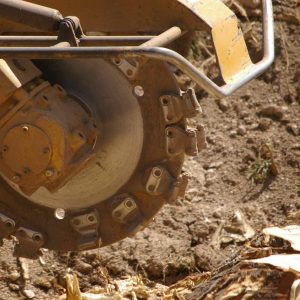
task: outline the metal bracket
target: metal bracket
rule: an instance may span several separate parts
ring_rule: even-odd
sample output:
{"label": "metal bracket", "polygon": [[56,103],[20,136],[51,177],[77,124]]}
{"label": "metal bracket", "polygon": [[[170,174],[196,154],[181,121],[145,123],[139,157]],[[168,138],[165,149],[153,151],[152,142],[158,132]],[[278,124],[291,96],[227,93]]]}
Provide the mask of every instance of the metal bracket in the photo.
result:
{"label": "metal bracket", "polygon": [[132,216],[136,214],[134,213],[139,211],[139,210],[135,200],[131,197],[127,195],[125,195],[121,198],[123,198],[120,204],[112,211],[112,215],[114,220],[119,223],[126,223],[130,221],[131,220],[130,216]]}
{"label": "metal bracket", "polygon": [[61,21],[59,25],[58,39],[57,40],[58,44],[55,46],[62,46],[62,43],[66,43],[66,46],[69,47],[69,46],[78,47],[80,38],[83,36],[83,31],[81,27],[79,19],[77,17],[71,16],[73,17],[67,17],[62,20]]}
{"label": "metal bracket", "polygon": [[0,213],[0,246],[4,245],[2,240],[12,234],[15,228],[15,221],[4,215]]}
{"label": "metal bracket", "polygon": [[160,97],[160,102],[163,110],[164,118],[167,124],[171,124],[179,122],[182,118],[191,118],[196,117],[199,113],[203,113],[194,90],[190,88],[185,92],[183,92],[181,96],[175,95],[164,95]]}
{"label": "metal bracket", "polygon": [[135,60],[131,59],[131,60],[115,58],[116,59],[113,59],[114,64],[119,68],[124,75],[130,79],[134,79],[135,78],[138,71],[139,65],[139,63]]}
{"label": "metal bracket", "polygon": [[39,232],[34,231],[23,227],[21,227],[16,230],[15,236],[18,240],[18,242],[15,247],[14,252],[14,256],[21,257],[29,258],[30,259],[35,259],[39,257],[37,256],[40,256],[39,250],[43,245],[45,241],[44,240],[44,236]]}
{"label": "metal bracket", "polygon": [[101,243],[99,236],[98,230],[99,226],[99,217],[97,212],[96,211],[92,211],[92,212],[74,217],[71,220],[71,224],[74,230],[78,232],[80,234],[80,238],[78,240],[78,249],[79,251],[86,250],[92,248],[100,247]]}
{"label": "metal bracket", "polygon": [[188,177],[186,173],[184,173],[176,179],[162,166],[155,166],[150,172],[146,185],[146,190],[148,194],[155,196],[164,196],[168,203],[173,203],[177,198],[180,194],[181,196],[184,191],[188,183]]}
{"label": "metal bracket", "polygon": [[185,152],[186,155],[193,156],[197,156],[198,154],[197,134],[197,130],[193,129],[183,130],[182,128],[175,126],[170,126],[166,128],[166,150],[168,155],[171,156],[175,156]]}

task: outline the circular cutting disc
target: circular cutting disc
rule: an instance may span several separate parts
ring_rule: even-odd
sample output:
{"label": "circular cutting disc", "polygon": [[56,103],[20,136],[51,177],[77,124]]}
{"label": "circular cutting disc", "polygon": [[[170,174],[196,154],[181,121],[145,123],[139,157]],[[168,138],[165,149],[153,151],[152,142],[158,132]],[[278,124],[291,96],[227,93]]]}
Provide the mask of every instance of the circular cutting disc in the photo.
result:
{"label": "circular cutting disc", "polygon": [[[171,124],[166,121],[160,97],[166,94],[180,97],[181,93],[174,76],[167,64],[154,60],[140,62],[137,73],[129,78],[121,67],[110,61],[93,59],[91,60],[35,61],[36,66],[43,72],[43,77],[52,84],[59,84],[71,95],[83,102],[92,112],[101,130],[101,136],[94,150],[94,156],[82,171],[72,178],[60,189],[52,194],[43,187],[30,196],[23,195],[14,184],[9,185],[3,180],[0,185],[0,204],[3,208],[4,215],[12,219],[16,225],[12,233],[18,237],[18,230],[30,229],[29,233],[36,232],[40,235],[38,247],[65,251],[89,249],[110,244],[133,234],[147,225],[168,199],[176,187],[175,183],[181,172],[184,159],[184,151],[171,156],[167,150],[166,128]],[[151,185],[158,186],[160,177],[164,189],[153,192],[148,189],[148,182],[153,170],[160,170],[159,176],[155,173]],[[171,125],[184,129],[187,121],[183,118]],[[27,249],[28,243],[19,238],[18,249]],[[19,250],[18,255],[29,255],[27,250]]]}
{"label": "circular cutting disc", "polygon": [[138,101],[132,91],[132,85],[121,75],[119,70],[104,60],[77,60],[75,61],[61,61],[51,62],[45,71],[48,79],[63,86],[67,93],[80,99],[92,111],[95,118],[101,126],[101,138],[95,150],[96,154],[94,159],[78,174],[65,185],[55,193],[50,193],[46,188],[41,188],[29,198],[34,202],[48,207],[69,209],[90,207],[114,195],[131,177],[140,159],[144,136],[142,113]]}

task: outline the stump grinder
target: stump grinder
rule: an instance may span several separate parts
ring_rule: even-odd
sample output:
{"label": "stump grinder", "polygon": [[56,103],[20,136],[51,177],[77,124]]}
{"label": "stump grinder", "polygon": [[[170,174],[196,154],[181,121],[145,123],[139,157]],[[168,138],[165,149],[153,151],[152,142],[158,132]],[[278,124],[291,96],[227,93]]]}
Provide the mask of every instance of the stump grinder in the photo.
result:
{"label": "stump grinder", "polygon": [[[218,97],[228,96],[267,69],[274,59],[273,17],[271,0],[262,0],[263,34],[263,58],[254,64],[249,55],[243,34],[235,14],[220,0],[35,0],[28,2],[17,0],[0,0],[0,240],[11,237],[16,241],[14,255],[36,259],[42,248],[64,251],[81,251],[107,245],[132,235],[146,226],[165,203],[171,203],[184,192],[189,176],[181,171],[185,155],[195,156],[205,145],[204,127],[189,121],[202,111],[193,88],[181,91],[174,72],[182,72],[204,90]],[[205,30],[211,37],[223,83],[218,84],[187,60],[180,50],[192,33]]]}

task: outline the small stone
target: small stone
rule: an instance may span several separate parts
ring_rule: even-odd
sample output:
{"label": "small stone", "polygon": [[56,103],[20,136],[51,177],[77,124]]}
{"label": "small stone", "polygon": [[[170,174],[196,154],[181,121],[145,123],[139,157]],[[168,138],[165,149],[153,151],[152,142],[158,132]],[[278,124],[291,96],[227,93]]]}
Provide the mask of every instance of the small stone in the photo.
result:
{"label": "small stone", "polygon": [[30,279],[29,270],[29,264],[30,260],[25,258],[19,257],[18,259],[20,263],[21,267],[24,280],[28,280]]}
{"label": "small stone", "polygon": [[229,105],[226,99],[225,98],[221,98],[223,99],[217,100],[217,104],[219,108],[222,112],[224,112],[228,111],[229,107]]}
{"label": "small stone", "polygon": [[34,282],[34,285],[38,287],[43,289],[47,289],[47,290],[51,288],[52,286],[51,279],[50,279],[46,277],[41,277],[37,278]]}
{"label": "small stone", "polygon": [[231,138],[235,138],[237,135],[237,131],[233,130],[231,131],[230,131],[229,135]]}
{"label": "small stone", "polygon": [[256,158],[253,152],[249,151],[247,151],[247,152],[243,158],[243,162],[248,164],[249,162],[253,162],[257,159]]}
{"label": "small stone", "polygon": [[252,137],[249,137],[246,142],[248,144],[255,144],[256,140]]}
{"label": "small stone", "polygon": [[296,136],[300,135],[299,134],[299,127],[295,124],[288,124],[286,127],[287,131],[293,135]]}
{"label": "small stone", "polygon": [[271,127],[272,121],[267,119],[261,119],[258,124],[258,129],[262,130],[260,131],[265,131],[269,129]]}
{"label": "small stone", "polygon": [[283,118],[285,109],[276,105],[270,105],[263,107],[258,113],[258,115],[271,118],[278,120],[280,120]]}
{"label": "small stone", "polygon": [[220,251],[217,251],[211,246],[203,244],[199,244],[193,249],[194,255],[195,263],[198,269],[202,271],[211,271],[217,267],[222,261],[223,259],[222,255]]}
{"label": "small stone", "polygon": [[249,117],[250,114],[248,114],[250,113],[244,110],[239,113],[239,117],[242,119]]}
{"label": "small stone", "polygon": [[217,219],[221,219],[222,217],[221,213],[218,211],[216,211],[213,213],[213,217]]}
{"label": "small stone", "polygon": [[[205,185],[203,185],[207,188],[214,184],[214,183],[216,180],[216,175],[212,172],[208,172],[206,176],[205,177],[206,181],[205,179]],[[213,170],[214,169],[210,169],[209,171]]]}
{"label": "small stone", "polygon": [[294,144],[293,144],[291,148],[293,150],[300,150],[300,144],[298,143]]}
{"label": "small stone", "polygon": [[245,118],[244,117],[244,122],[246,125],[250,125],[254,124],[254,119],[250,116]]}
{"label": "small stone", "polygon": [[241,98],[247,101],[251,98],[251,91],[247,90],[245,94],[245,96],[244,94]]}
{"label": "small stone", "polygon": [[208,225],[204,224],[200,222],[197,222],[189,226],[190,231],[192,235],[193,239],[198,241],[205,238],[210,234],[209,230]]}
{"label": "small stone", "polygon": [[246,126],[240,125],[237,130],[237,133],[242,136],[246,135],[247,131],[245,127]]}
{"label": "small stone", "polygon": [[300,70],[297,70],[295,73],[294,77],[294,81],[297,82],[299,82],[300,80]]}
{"label": "small stone", "polygon": [[11,291],[19,291],[20,289],[20,287],[16,284],[10,283],[8,286]]}
{"label": "small stone", "polygon": [[208,226],[210,235],[211,234],[212,234],[216,231],[218,227],[217,224],[211,224],[209,225]]}
{"label": "small stone", "polygon": [[219,169],[224,163],[221,161],[217,161],[219,162],[214,162],[208,165],[208,169]]}
{"label": "small stone", "polygon": [[77,270],[81,273],[86,275],[87,274],[91,273],[93,270],[92,264],[91,266],[90,264],[83,262],[78,262],[76,265],[76,270]]}
{"label": "small stone", "polygon": [[195,188],[191,188],[187,190],[185,194],[185,199],[189,201],[191,201],[198,195],[199,191],[199,189]]}
{"label": "small stone", "polygon": [[13,271],[13,272],[9,274],[8,279],[13,282],[17,281],[20,277],[21,276],[19,272],[15,271]]}
{"label": "small stone", "polygon": [[28,299],[33,299],[35,297],[35,293],[31,290],[29,290],[25,289],[23,292],[25,297]]}
{"label": "small stone", "polygon": [[199,188],[191,188],[187,190],[187,193],[194,195],[193,196],[197,195],[199,190],[197,189]]}
{"label": "small stone", "polygon": [[284,125],[291,123],[291,122],[293,119],[294,118],[290,115],[286,113],[285,113],[282,119],[280,120],[282,124],[286,124]]}

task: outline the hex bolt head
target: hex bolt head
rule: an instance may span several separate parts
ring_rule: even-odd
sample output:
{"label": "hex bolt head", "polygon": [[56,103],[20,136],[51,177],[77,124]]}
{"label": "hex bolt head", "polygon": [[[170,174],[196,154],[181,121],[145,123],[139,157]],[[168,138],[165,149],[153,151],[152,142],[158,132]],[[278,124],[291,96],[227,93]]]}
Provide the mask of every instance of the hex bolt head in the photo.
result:
{"label": "hex bolt head", "polygon": [[24,174],[27,175],[31,172],[30,168],[26,167],[24,169]]}
{"label": "hex bolt head", "polygon": [[48,177],[52,177],[54,174],[54,170],[50,169],[47,169],[45,173],[45,176]]}
{"label": "hex bolt head", "polygon": [[12,179],[15,183],[17,183],[21,181],[21,176],[17,175],[14,175]]}
{"label": "hex bolt head", "polygon": [[29,127],[27,126],[22,126],[22,130],[25,132],[28,132],[29,131]]}
{"label": "hex bolt head", "polygon": [[45,147],[43,150],[44,155],[45,154],[48,154],[50,151],[49,147]]}
{"label": "hex bolt head", "polygon": [[61,220],[63,220],[65,217],[66,213],[64,209],[62,208],[57,208],[55,211],[54,216],[55,214],[56,219]]}
{"label": "hex bolt head", "polygon": [[141,86],[135,86],[134,89],[134,94],[138,97],[143,97],[145,93],[143,87]]}

